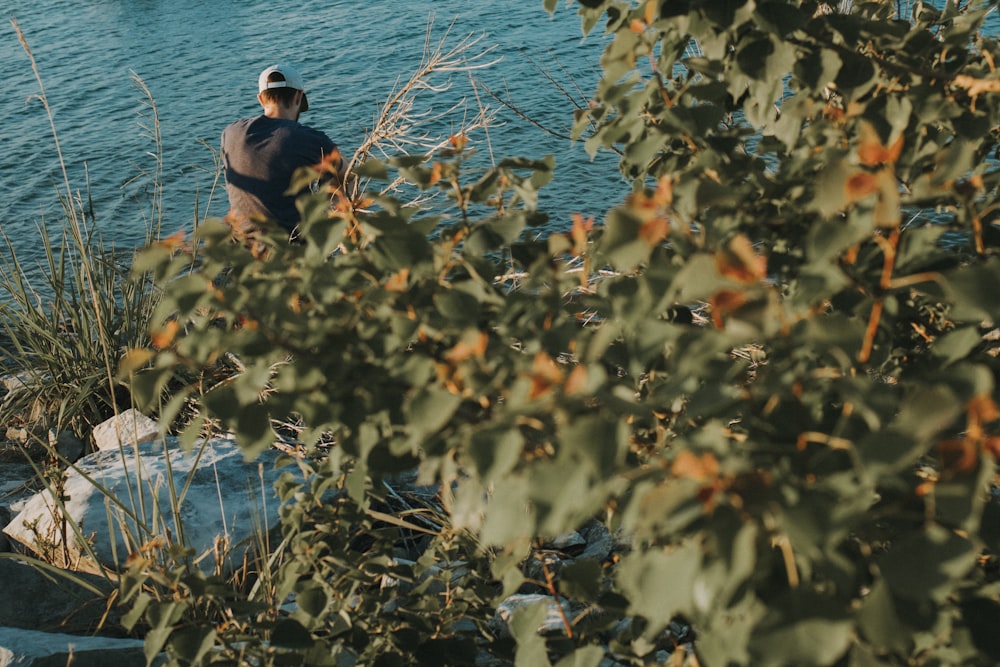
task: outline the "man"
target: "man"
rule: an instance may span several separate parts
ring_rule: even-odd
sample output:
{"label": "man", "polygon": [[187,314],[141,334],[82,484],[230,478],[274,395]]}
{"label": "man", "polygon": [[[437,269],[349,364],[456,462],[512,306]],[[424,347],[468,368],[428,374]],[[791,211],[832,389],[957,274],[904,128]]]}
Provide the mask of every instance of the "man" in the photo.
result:
{"label": "man", "polygon": [[261,72],[258,79],[258,100],[264,110],[262,116],[238,120],[224,129],[221,139],[221,153],[230,208],[228,219],[237,237],[252,241],[254,232],[263,220],[272,220],[293,235],[300,219],[294,200],[299,193],[287,194],[293,174],[299,168],[324,164],[324,171],[339,180],[343,164],[337,146],[326,134],[298,123],[299,115],[309,108],[301,74],[290,65],[274,65]]}

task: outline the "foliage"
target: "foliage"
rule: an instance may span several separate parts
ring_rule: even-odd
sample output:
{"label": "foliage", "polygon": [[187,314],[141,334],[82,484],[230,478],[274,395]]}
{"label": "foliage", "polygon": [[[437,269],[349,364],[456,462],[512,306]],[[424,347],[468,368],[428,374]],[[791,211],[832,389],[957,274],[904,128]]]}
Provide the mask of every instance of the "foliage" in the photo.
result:
{"label": "foliage", "polygon": [[[375,562],[392,571],[401,536],[394,530],[369,551],[344,542],[344,530],[371,516],[381,480],[417,466],[423,480],[438,483],[455,540],[473,539],[491,563],[498,599],[527,583],[520,568],[535,538],[560,535],[597,516],[634,545],[614,561],[567,568],[554,581],[560,595],[632,620],[631,630],[612,636],[612,621],[581,619],[564,638],[546,640],[534,634],[530,613],[512,623],[519,664],[595,664],[605,654],[626,665],[649,661],[672,621],[692,626],[698,665],[992,664],[998,661],[997,502],[988,502],[998,454],[994,330],[998,317],[996,128],[1000,125],[998,42],[978,33],[988,4],[915,5],[912,16],[895,17],[896,2],[857,3],[842,13],[819,1],[580,1],[584,31],[604,22],[609,38],[593,103],[576,117],[576,132],[592,151],[615,146],[635,192],[598,226],[580,215],[567,232],[532,241],[537,191],[552,175],[551,160],[507,159],[481,173],[467,174],[465,137],[455,136],[453,159],[405,156],[359,165],[359,176],[389,180],[392,173],[453,198],[460,215],[440,218],[383,196],[330,209],[324,192],[304,198],[301,245],[274,236],[264,258],[230,242],[225,226],[209,222],[199,230],[200,268],[189,273],[191,247],[175,241],[152,246],[136,264],[164,286],[151,350],[135,351],[124,371],[149,364],[132,385],[149,402],[183,369],[208,367],[228,351],[242,360],[244,372],[204,392],[202,417],[220,420],[252,455],[276,441],[272,420],[300,422],[302,448],[320,458],[309,490],[285,488],[285,554],[267,615],[244,614],[235,625],[315,665],[341,654],[376,664],[419,662],[421,653],[393,643],[389,633],[417,633],[416,645],[456,636],[414,614],[411,597],[392,601],[366,577]],[[449,620],[467,615],[489,644],[483,588]],[[180,617],[169,617],[158,640],[175,647],[186,638]],[[287,592],[301,597],[292,616],[281,616]],[[441,606],[440,592],[420,603]],[[246,641],[243,634],[205,641]],[[324,494],[343,487],[336,504]]]}

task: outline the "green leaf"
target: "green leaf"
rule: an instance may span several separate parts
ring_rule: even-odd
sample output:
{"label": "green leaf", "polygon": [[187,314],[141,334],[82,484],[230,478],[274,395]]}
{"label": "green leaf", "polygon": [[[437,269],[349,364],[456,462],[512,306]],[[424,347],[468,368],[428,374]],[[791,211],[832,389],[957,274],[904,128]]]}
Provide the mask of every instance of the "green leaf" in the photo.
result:
{"label": "green leaf", "polygon": [[440,291],[434,293],[434,303],[438,311],[445,317],[458,324],[475,324],[478,318],[481,306],[480,301],[474,296],[464,291],[453,289]]}
{"label": "green leaf", "polygon": [[622,592],[630,599],[630,612],[644,617],[649,625],[643,635],[650,638],[658,634],[675,616],[692,613],[692,586],[702,565],[702,549],[696,540],[689,540],[680,546],[633,553],[622,559],[616,576]]}
{"label": "green leaf", "polygon": [[548,614],[548,605],[542,601],[517,610],[513,614],[509,622],[510,632],[517,642],[517,650],[515,658],[515,667],[549,667],[551,664],[548,658],[545,640],[538,632],[538,628],[542,626]]}
{"label": "green leaf", "polygon": [[752,642],[754,657],[751,664],[762,667],[784,667],[790,665],[801,667],[825,667],[833,664],[848,651],[853,635],[853,623],[847,618],[810,617],[803,615],[775,627],[758,627]]}
{"label": "green leaf", "polygon": [[389,180],[389,174],[385,163],[380,160],[372,158],[368,158],[354,168],[354,174],[361,178],[369,178],[382,181]]}
{"label": "green leaf", "polygon": [[277,648],[281,648],[297,650],[302,650],[311,648],[314,642],[311,634],[299,622],[289,618],[285,618],[276,623],[271,633],[271,644]]}
{"label": "green leaf", "polygon": [[630,271],[647,260],[652,250],[651,245],[639,236],[641,225],[640,221],[624,209],[614,208],[608,212],[607,221],[607,228],[599,243],[597,248],[612,266],[621,271]]}
{"label": "green leaf", "polygon": [[203,626],[201,627],[190,627],[179,630],[170,638],[169,649],[172,657],[178,658],[185,664],[201,664],[202,659],[213,649],[217,634],[211,626]]}
{"label": "green leaf", "polygon": [[599,479],[610,476],[617,471],[624,459],[627,431],[623,421],[613,422],[599,415],[588,415],[575,421],[560,431],[560,440],[564,449],[571,457],[566,461],[581,462],[590,474]]}
{"label": "green leaf", "polygon": [[592,645],[576,649],[571,653],[561,659],[556,663],[555,667],[597,667],[602,664],[605,657],[605,651],[601,647]]}
{"label": "green leaf", "polygon": [[896,603],[887,584],[879,580],[865,597],[858,618],[859,629],[868,641],[880,648],[905,653],[912,640],[913,629],[906,626],[900,619],[896,609]]}
{"label": "green leaf", "polygon": [[520,458],[524,443],[524,438],[518,431],[505,428],[493,428],[484,430],[477,430],[471,438],[467,452],[481,478],[487,483],[508,473],[517,463]]}
{"label": "green leaf", "polygon": [[983,597],[974,597],[961,601],[962,619],[968,627],[971,632],[974,644],[979,654],[994,663],[1000,663],[1000,634],[997,630],[1000,625],[1000,604],[997,600]]}
{"label": "green leaf", "polygon": [[432,385],[417,392],[408,402],[406,409],[411,432],[414,437],[425,436],[436,432],[446,424],[461,403],[461,397],[437,386]]}
{"label": "green leaf", "polygon": [[559,574],[559,590],[569,598],[586,602],[597,602],[602,590],[603,571],[599,562],[592,558],[578,559],[564,568]]}
{"label": "green leaf", "polygon": [[295,600],[298,607],[302,612],[312,618],[320,618],[326,610],[330,600],[330,597],[326,587],[320,584],[310,583],[309,585],[296,592]]}
{"label": "green leaf", "polygon": [[879,568],[894,596],[903,601],[918,602],[929,600],[940,604],[950,595],[960,579],[966,576],[975,564],[977,551],[968,538],[960,536],[936,524],[932,524],[925,529],[912,531],[894,539],[888,550],[879,560]]}

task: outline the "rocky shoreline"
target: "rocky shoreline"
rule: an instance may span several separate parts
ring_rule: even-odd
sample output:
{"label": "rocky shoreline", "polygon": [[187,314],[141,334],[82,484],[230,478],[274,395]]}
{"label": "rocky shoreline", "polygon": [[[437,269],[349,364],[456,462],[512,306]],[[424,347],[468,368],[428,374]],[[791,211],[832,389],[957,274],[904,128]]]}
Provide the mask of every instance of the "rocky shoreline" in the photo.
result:
{"label": "rocky shoreline", "polygon": [[[63,664],[71,654],[74,667],[114,663],[126,667],[146,664],[142,639],[125,637],[109,601],[117,584],[111,573],[121,570],[115,558],[131,552],[120,521],[109,524],[108,492],[121,501],[139,489],[160,494],[158,499],[147,494],[144,507],[169,504],[166,480],[167,465],[180,477],[193,473],[183,505],[196,511],[182,512],[185,540],[199,553],[210,552],[220,535],[225,537],[232,555],[251,540],[254,526],[238,519],[264,515],[270,528],[278,524],[278,498],[259,496],[257,506],[244,491],[249,483],[256,493],[273,494],[273,484],[282,470],[274,465],[279,452],[272,450],[250,464],[243,460],[242,452],[232,439],[218,438],[207,441],[199,457],[184,454],[175,438],[160,438],[156,422],[130,411],[96,428],[92,444],[94,452],[78,458],[66,476],[63,489],[64,511],[88,534],[88,544],[80,545],[71,531],[60,530],[53,496],[38,482],[34,466],[24,460],[24,445],[7,445],[0,459],[0,590],[7,592],[7,605],[0,605],[0,667]],[[580,560],[606,562],[629,547],[597,521],[543,546],[523,564],[527,580],[545,580],[544,568],[553,573]],[[534,606],[540,636],[566,636],[566,619],[602,611],[576,608],[542,588],[518,591],[498,604],[492,629],[495,636],[510,637],[510,623],[516,611]],[[672,648],[686,641],[684,628],[672,629],[657,657],[667,659]],[[415,477],[398,488],[404,494],[437,492],[413,485]],[[506,665],[484,651],[475,662],[483,667]],[[615,630],[616,636],[629,634],[628,620],[621,620]],[[49,565],[43,569],[25,562],[40,557]],[[601,664],[607,667],[617,664],[609,658]],[[98,479],[104,491],[93,491]],[[66,568],[61,576],[56,566]]]}

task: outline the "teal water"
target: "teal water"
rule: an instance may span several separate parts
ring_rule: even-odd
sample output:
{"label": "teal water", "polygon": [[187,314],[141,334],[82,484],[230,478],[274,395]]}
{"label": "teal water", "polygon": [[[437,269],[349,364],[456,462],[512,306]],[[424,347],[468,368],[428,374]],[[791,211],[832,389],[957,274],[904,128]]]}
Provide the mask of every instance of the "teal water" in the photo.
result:
{"label": "teal water", "polygon": [[[478,49],[493,48],[487,59],[500,59],[496,65],[476,73],[476,87],[464,73],[452,76],[450,90],[421,97],[428,111],[441,112],[467,98],[468,109],[455,111],[433,128],[442,138],[481,103],[499,109],[498,126],[472,137],[481,156],[556,156],[558,181],[573,187],[549,186],[541,199],[554,227],[568,226],[573,211],[598,216],[625,193],[611,154],[592,162],[581,145],[554,137],[503,108],[480,87],[491,88],[550,130],[569,135],[574,96],[579,103],[593,90],[599,73],[600,34],[582,40],[576,9],[562,5],[553,18],[544,11],[541,0],[345,2],[150,0],[11,0],[10,14],[17,19],[36,58],[74,190],[91,197],[98,226],[106,242],[125,247],[141,243],[149,210],[146,198],[155,144],[140,125],[150,125],[149,112],[131,78],[133,72],[146,83],[156,102],[163,145],[164,233],[191,227],[197,214],[225,215],[228,203],[220,187],[210,199],[215,170],[213,153],[223,127],[236,118],[260,112],[255,98],[257,73],[271,63],[288,61],[298,65],[307,83],[311,107],[301,120],[328,133],[350,155],[371,125],[380,104],[419,64],[427,40],[454,45],[469,35],[482,37]],[[5,62],[6,95],[0,97],[4,151],[0,151],[0,224],[26,258],[39,251],[37,223],[59,226],[62,216],[56,192],[62,181],[48,120],[39,101],[27,99],[39,91],[31,66],[9,23],[0,26],[0,61]]]}
{"label": "teal water", "polygon": [[[312,109],[301,120],[327,132],[350,155],[371,125],[380,103],[418,66],[427,40],[454,45],[470,34],[500,62],[476,74],[476,87],[465,74],[452,77],[450,90],[421,98],[437,113],[467,98],[467,109],[454,111],[434,129],[446,137],[464,113],[475,114],[478,102],[499,109],[498,126],[471,137],[480,155],[539,157],[552,153],[557,162],[555,182],[543,191],[540,206],[551,216],[547,232],[567,227],[575,211],[598,218],[628,190],[618,177],[615,155],[607,153],[592,161],[580,145],[555,137],[501,106],[483,92],[486,85],[553,132],[568,135],[575,103],[584,104],[599,77],[600,29],[583,40],[574,4],[561,2],[553,18],[544,11],[541,0],[378,0],[366,3],[347,0],[217,0],[7,0],[7,13],[17,18],[38,63],[74,191],[90,199],[104,242],[126,248],[142,242],[148,217],[148,191],[154,143],[140,125],[150,125],[149,111],[131,79],[133,73],[144,81],[157,103],[163,145],[164,233],[191,228],[197,215],[225,215],[228,205],[221,187],[213,193],[214,155],[222,128],[237,117],[257,114],[256,76],[273,62],[297,63],[306,80]],[[5,94],[0,97],[3,149],[0,153],[0,224],[25,261],[40,256],[37,224],[58,228],[63,218],[56,193],[62,179],[48,121],[40,102],[28,99],[39,91],[30,64],[10,24],[0,24],[0,62],[4,63]],[[1000,35],[1000,21],[994,11],[986,32]]]}

